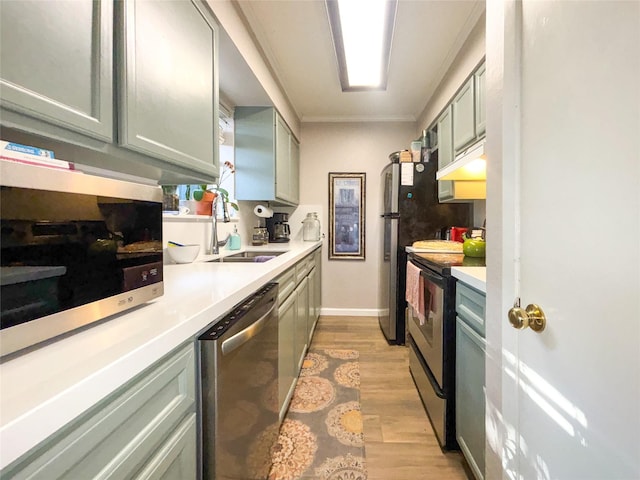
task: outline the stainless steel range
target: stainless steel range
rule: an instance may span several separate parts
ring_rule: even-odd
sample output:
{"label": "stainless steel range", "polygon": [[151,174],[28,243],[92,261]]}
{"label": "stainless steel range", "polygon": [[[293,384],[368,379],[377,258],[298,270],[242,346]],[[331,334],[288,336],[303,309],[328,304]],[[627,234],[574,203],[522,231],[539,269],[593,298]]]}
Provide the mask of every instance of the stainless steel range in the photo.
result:
{"label": "stainless steel range", "polygon": [[455,280],[451,275],[451,266],[463,265],[464,254],[436,254],[410,253],[406,270],[412,271],[412,265],[419,270],[424,298],[424,309],[420,312],[410,305],[407,310],[407,316],[410,371],[441,447],[445,449],[458,449],[455,428]]}

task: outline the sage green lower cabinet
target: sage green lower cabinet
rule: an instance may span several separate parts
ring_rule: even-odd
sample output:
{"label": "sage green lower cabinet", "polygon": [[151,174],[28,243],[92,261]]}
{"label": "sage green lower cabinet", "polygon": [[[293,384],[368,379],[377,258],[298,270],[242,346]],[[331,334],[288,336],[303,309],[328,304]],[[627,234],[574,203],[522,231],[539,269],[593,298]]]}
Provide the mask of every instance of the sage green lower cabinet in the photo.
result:
{"label": "sage green lower cabinet", "polygon": [[308,286],[309,296],[307,322],[307,335],[310,344],[317,319],[316,313],[317,309],[318,293],[317,287],[318,281],[318,268],[316,265],[310,272],[308,276],[309,285]]}
{"label": "sage green lower cabinet", "polygon": [[320,248],[301,260],[295,265],[277,277],[275,281],[279,284],[279,293],[278,297],[279,305],[278,382],[278,393],[280,421],[284,418],[301,368],[308,348],[311,343],[311,334],[310,325],[314,325],[311,305],[313,296],[312,292],[318,287],[312,287],[316,273],[315,261]]}
{"label": "sage green lower cabinet", "polygon": [[197,452],[195,385],[195,357],[193,341],[176,350],[125,385],[64,428],[0,472],[1,479],[40,479],[44,480],[65,479],[110,479],[119,480],[127,478],[188,480],[197,478]]}
{"label": "sage green lower cabinet", "polygon": [[321,313],[322,295],[322,249],[318,248],[314,253],[315,266],[316,272],[316,278],[314,300],[314,308],[315,312],[313,321],[314,323],[314,329],[316,323],[319,318]]}
{"label": "sage green lower cabinet", "polygon": [[484,336],[484,319],[485,295],[459,282],[458,281],[456,296],[456,435],[461,450],[477,480],[483,480],[485,469],[485,368],[486,342]]}
{"label": "sage green lower cabinet", "polygon": [[292,293],[280,306],[278,310],[279,320],[278,363],[278,380],[279,420],[283,421],[295,385],[297,360],[295,353],[295,331],[296,309],[296,295]]}
{"label": "sage green lower cabinet", "polygon": [[196,415],[193,414],[186,418],[171,437],[166,441],[164,445],[135,478],[141,480],[170,480],[193,479],[197,478],[197,451],[195,439],[197,435],[196,422]]}
{"label": "sage green lower cabinet", "polygon": [[309,285],[308,278],[305,276],[296,288],[296,307],[295,336],[295,353],[297,360],[297,372],[301,369],[308,346],[309,340],[308,329],[309,307]]}

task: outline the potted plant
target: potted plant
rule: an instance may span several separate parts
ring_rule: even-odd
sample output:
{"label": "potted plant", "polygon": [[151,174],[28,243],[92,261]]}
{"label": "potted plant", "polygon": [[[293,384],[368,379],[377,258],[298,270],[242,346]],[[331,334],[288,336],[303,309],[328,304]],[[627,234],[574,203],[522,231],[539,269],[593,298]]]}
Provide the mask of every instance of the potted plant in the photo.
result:
{"label": "potted plant", "polygon": [[235,173],[234,165],[228,161],[224,161],[223,170],[218,180],[218,184],[210,188],[205,184],[199,186],[199,190],[193,191],[193,197],[196,202],[196,213],[200,215],[211,215],[214,200],[217,196],[222,201],[223,221],[227,222],[230,220],[228,210],[229,205],[237,211],[239,206],[234,202],[230,202],[229,196],[229,192],[225,189],[219,186],[224,179]]}

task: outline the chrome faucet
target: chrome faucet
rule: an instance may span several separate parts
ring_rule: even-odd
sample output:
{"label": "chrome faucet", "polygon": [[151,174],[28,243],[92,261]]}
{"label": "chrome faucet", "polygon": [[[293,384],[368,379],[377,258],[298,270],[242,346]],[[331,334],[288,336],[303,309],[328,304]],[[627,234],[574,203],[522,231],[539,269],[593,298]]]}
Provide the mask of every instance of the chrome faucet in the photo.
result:
{"label": "chrome faucet", "polygon": [[[209,254],[219,254],[219,247],[224,246],[227,242],[230,236],[229,234],[224,240],[218,240],[217,233],[217,202],[220,195],[215,195],[215,196],[212,202],[212,210],[211,214],[212,218],[212,230]],[[225,215],[223,220],[225,223],[230,221],[228,215]]]}
{"label": "chrome faucet", "polygon": [[216,195],[212,202],[212,210],[211,214],[212,218],[212,230],[210,246],[210,254],[219,254],[219,248],[217,234],[217,202],[218,196]]}

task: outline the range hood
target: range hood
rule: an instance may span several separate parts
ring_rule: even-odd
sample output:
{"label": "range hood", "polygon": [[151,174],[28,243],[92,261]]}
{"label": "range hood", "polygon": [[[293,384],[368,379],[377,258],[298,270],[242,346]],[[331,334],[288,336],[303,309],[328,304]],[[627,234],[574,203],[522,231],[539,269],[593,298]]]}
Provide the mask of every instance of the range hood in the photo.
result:
{"label": "range hood", "polygon": [[468,148],[456,157],[454,162],[437,171],[436,176],[436,180],[471,181],[486,181],[486,167],[485,144],[485,139],[483,139]]}

